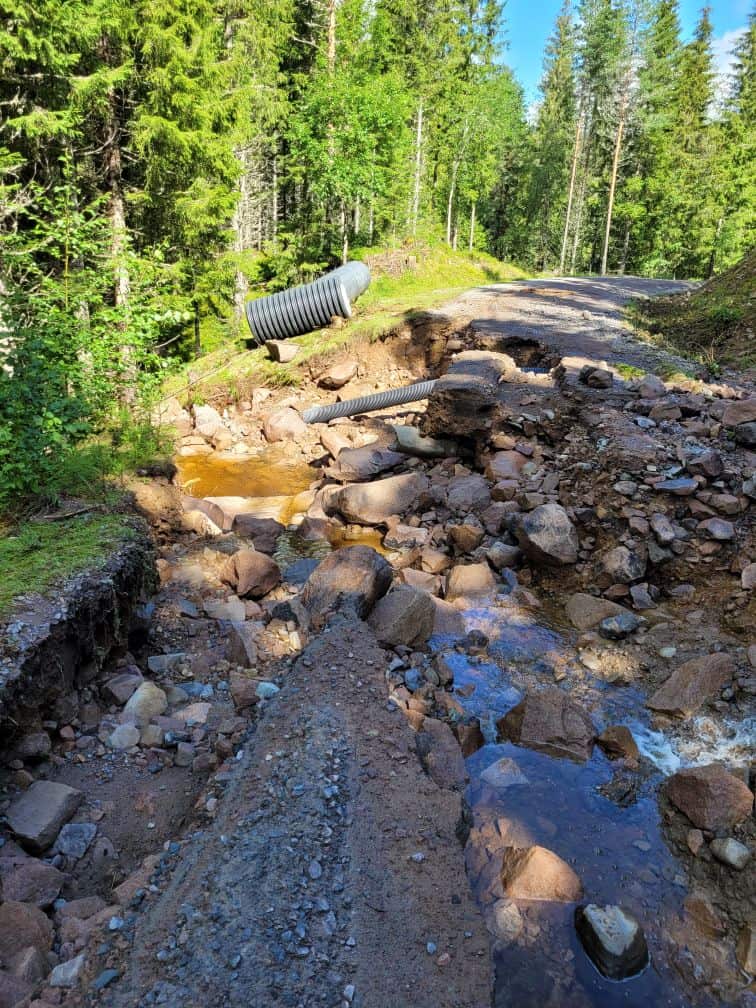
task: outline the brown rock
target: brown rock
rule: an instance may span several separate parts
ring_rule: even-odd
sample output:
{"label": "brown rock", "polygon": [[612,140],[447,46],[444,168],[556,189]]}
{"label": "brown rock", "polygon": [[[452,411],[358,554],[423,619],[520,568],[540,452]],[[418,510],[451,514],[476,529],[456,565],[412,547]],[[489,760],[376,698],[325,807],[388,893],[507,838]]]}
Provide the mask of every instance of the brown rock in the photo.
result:
{"label": "brown rock", "polygon": [[488,479],[495,483],[502,481],[518,480],[521,472],[528,459],[518,451],[502,451],[496,453],[490,460],[486,467],[485,474]]}
{"label": "brown rock", "polygon": [[0,891],[3,899],[19,902],[33,904],[41,909],[49,907],[59,895],[65,876],[53,866],[32,858],[4,858],[0,858]]}
{"label": "brown rock", "polygon": [[35,948],[44,954],[51,950],[53,942],[53,927],[51,922],[43,912],[34,905],[14,901],[6,901],[0,907],[0,959],[7,963],[19,952],[29,947]]}
{"label": "brown rock", "polygon": [[678,717],[689,717],[694,713],[708,700],[719,693],[733,679],[735,672],[735,663],[729,655],[722,653],[716,653],[691,660],[681,665],[647,701],[646,706],[655,711]]}
{"label": "brown rock", "polygon": [[229,558],[221,572],[221,580],[234,589],[239,597],[258,599],[263,597],[280,584],[281,578],[280,568],[269,556],[254,549],[242,549]]}
{"label": "brown rock", "polygon": [[577,532],[564,509],[558,504],[549,503],[539,506],[518,520],[515,531],[519,544],[525,554],[533,561],[555,565],[565,565],[575,563],[578,557],[579,541]]}
{"label": "brown rock", "polygon": [[540,692],[529,692],[520,703],[496,723],[499,735],[520,745],[553,755],[566,757],[578,761],[584,761],[590,757],[596,733],[595,728],[589,716],[561,690],[555,687],[550,687]]}
{"label": "brown rock", "polygon": [[271,518],[262,518],[246,513],[239,513],[234,517],[231,530],[241,537],[252,539],[254,550],[270,555],[275,551],[278,538],[285,529],[284,525]]}
{"label": "brown rock", "polygon": [[329,613],[336,611],[350,611],[363,618],[368,615],[380,597],[386,594],[392,582],[393,574],[391,567],[383,557],[369,546],[353,546],[336,550],[323,560],[308,578],[300,598],[314,621],[323,621]]}
{"label": "brown rock", "polygon": [[501,877],[505,893],[512,899],[572,902],[579,900],[582,895],[582,886],[579,878],[570,866],[553,852],[541,846],[532,846],[524,848],[510,847],[504,850],[501,871]]}
{"label": "brown rock", "polygon": [[570,596],[565,605],[565,609],[567,616],[575,627],[582,631],[592,629],[597,626],[606,618],[629,612],[624,607],[607,599],[597,597],[584,593],[577,593]]}
{"label": "brown rock", "polygon": [[750,813],[753,806],[753,794],[743,781],[728,772],[718,763],[678,771],[666,781],[666,795],[670,802],[700,829],[715,831],[732,827],[745,819]]}
{"label": "brown rock", "polygon": [[756,919],[746,923],[741,930],[738,937],[736,948],[736,955],[738,962],[743,970],[751,976],[756,975]]}
{"label": "brown rock", "polygon": [[631,731],[627,727],[620,725],[607,727],[598,737],[597,742],[610,759],[626,759],[630,764],[637,765],[639,758],[639,750]]}
{"label": "brown rock", "polygon": [[354,484],[344,487],[335,494],[335,507],[347,521],[363,525],[376,525],[385,524],[392,515],[401,515],[417,502],[421,495],[427,492],[430,485],[428,479],[414,472],[361,484]]}
{"label": "brown rock", "polygon": [[454,566],[447,575],[445,589],[445,597],[448,602],[460,598],[471,598],[489,596],[496,592],[496,581],[487,563],[478,563],[476,564],[459,564]]}
{"label": "brown rock", "polygon": [[750,398],[728,402],[722,414],[721,423],[726,427],[731,428],[739,425],[756,421],[756,398]]}
{"label": "brown rock", "polygon": [[318,383],[320,387],[332,390],[338,390],[348,383],[357,374],[358,368],[358,364],[356,360],[348,360],[334,364],[318,378]]}
{"label": "brown rock", "polygon": [[307,432],[307,426],[296,411],[289,407],[284,407],[273,412],[264,418],[263,431],[266,440],[270,443],[293,440]]}
{"label": "brown rock", "polygon": [[339,452],[336,465],[331,467],[327,474],[340,482],[362,482],[372,480],[377,476],[394,468],[406,460],[406,455],[370,444],[362,447],[354,448],[346,448]]}
{"label": "brown rock", "polygon": [[439,787],[451,790],[462,790],[469,781],[461,749],[449,725],[442,721],[426,717],[422,730],[416,734],[416,747],[424,769]]}
{"label": "brown rock", "polygon": [[0,1008],[19,1008],[23,1005],[28,1004],[28,999],[33,990],[33,984],[4,970],[0,969]]}
{"label": "brown rock", "polygon": [[481,729],[479,720],[473,717],[470,721],[466,722],[457,721],[452,725],[452,729],[456,737],[462,752],[463,757],[467,758],[480,749],[486,743]]}
{"label": "brown rock", "polygon": [[400,586],[395,588],[377,602],[368,620],[379,642],[391,645],[419,646],[425,643],[432,633],[435,615],[434,605],[428,593],[409,586]]}
{"label": "brown rock", "polygon": [[253,706],[259,702],[259,698],[257,695],[258,680],[248,678],[243,673],[233,672],[230,676],[230,692],[235,708],[238,710],[246,709]]}

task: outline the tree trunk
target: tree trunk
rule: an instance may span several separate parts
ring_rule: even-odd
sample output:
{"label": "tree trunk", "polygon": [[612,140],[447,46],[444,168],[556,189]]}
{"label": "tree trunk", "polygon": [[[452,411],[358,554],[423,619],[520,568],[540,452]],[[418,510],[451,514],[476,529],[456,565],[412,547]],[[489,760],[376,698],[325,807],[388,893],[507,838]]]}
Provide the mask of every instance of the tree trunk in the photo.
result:
{"label": "tree trunk", "polygon": [[372,246],[374,238],[374,197],[371,193],[371,197],[369,209],[369,227],[368,225],[369,240],[368,244]]}
{"label": "tree trunk", "polygon": [[277,248],[277,229],[279,213],[278,171],[277,154],[275,148],[272,160],[272,206],[271,210],[272,216],[272,240],[274,248]]}
{"label": "tree trunk", "polygon": [[457,171],[457,161],[453,166],[452,174],[449,191],[447,205],[446,238],[447,245],[451,245],[452,237],[452,220]]}
{"label": "tree trunk", "polygon": [[474,235],[476,215],[476,204],[474,201],[471,205],[470,216],[469,250],[469,252],[473,252],[474,242]]}
{"label": "tree trunk", "polygon": [[423,122],[423,105],[421,100],[418,106],[416,125],[415,162],[413,192],[411,219],[411,231],[413,236],[416,235],[419,213],[421,186],[422,152]]}
{"label": "tree trunk", "polygon": [[201,343],[200,322],[199,305],[197,301],[193,301],[194,319],[194,345],[195,357],[199,357],[201,354]]}
{"label": "tree trunk", "polygon": [[574,275],[576,268],[576,262],[582,222],[582,217],[584,206],[585,188],[586,180],[584,175],[580,182],[577,197],[575,222],[571,253],[571,259],[570,272]]}
{"label": "tree trunk", "polygon": [[580,149],[580,138],[582,126],[582,116],[579,116],[576,125],[575,140],[572,159],[568,197],[563,235],[561,248],[559,270],[560,275],[564,274],[567,246],[574,193],[579,151]]}
{"label": "tree trunk", "polygon": [[631,230],[629,221],[626,225],[622,252],[619,270],[619,275],[624,275],[626,269],[630,238],[630,232]]}
{"label": "tree trunk", "polygon": [[348,260],[349,240],[347,220],[348,220],[345,203],[342,200],[340,211],[340,223],[342,243],[342,264],[346,264]]}
{"label": "tree trunk", "polygon": [[723,225],[724,217],[720,217],[717,222],[714,239],[708,263],[707,278],[711,278],[714,274],[716,257],[718,242],[721,231]]}
{"label": "tree trunk", "polygon": [[615,141],[610,183],[604,239],[601,264],[601,275],[607,274],[608,252],[618,169],[625,121],[626,107],[626,99],[623,98],[621,106]]}
{"label": "tree trunk", "polygon": [[353,224],[353,228],[355,235],[358,235],[360,231],[361,221],[361,201],[359,197],[357,197],[354,209]]}

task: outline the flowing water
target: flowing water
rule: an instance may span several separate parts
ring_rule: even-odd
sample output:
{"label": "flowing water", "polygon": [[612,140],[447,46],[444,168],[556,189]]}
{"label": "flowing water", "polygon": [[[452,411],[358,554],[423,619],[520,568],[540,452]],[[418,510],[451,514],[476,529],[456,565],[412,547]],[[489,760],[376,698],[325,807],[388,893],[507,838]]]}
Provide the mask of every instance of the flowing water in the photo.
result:
{"label": "flowing water", "polygon": [[[694,733],[653,728],[644,705],[644,695],[636,687],[611,685],[587,673],[577,660],[572,632],[556,612],[522,606],[510,595],[499,595],[494,603],[465,612],[466,629],[480,629],[490,640],[484,657],[454,651],[452,639],[433,637],[432,650],[444,650],[454,673],[455,695],[467,712],[479,717],[487,743],[467,760],[471,781],[466,796],[477,822],[504,821],[520,847],[540,843],[569,863],[582,881],[585,902],[622,905],[642,923],[652,958],[644,973],[618,984],[599,975],[580,945],[574,926],[574,905],[550,902],[520,903],[524,929],[513,942],[495,944],[496,983],[495,1008],[686,1008],[689,1004],[702,1008],[719,1003],[700,993],[686,992],[672,961],[686,935],[681,912],[688,889],[683,866],[670,854],[662,834],[657,792],[663,777],[682,766],[721,760],[745,760],[754,725],[704,717],[696,720]],[[513,707],[528,689],[568,680],[572,694],[590,714],[599,730],[610,724],[624,724],[632,730],[646,763],[643,771],[634,775],[610,762],[597,746],[586,763],[576,763],[496,740],[495,721]],[[245,498],[238,509],[289,522],[296,509],[293,502],[318,473],[308,465],[290,463],[283,453],[270,453],[238,463],[205,456],[179,460],[180,477],[187,493],[197,496]],[[280,537],[275,559],[284,567],[302,565],[303,576],[331,549],[360,542],[385,552],[379,531],[341,528],[329,540],[305,541],[292,526]],[[503,756],[514,762],[524,778],[503,790],[490,787],[480,775]]]}

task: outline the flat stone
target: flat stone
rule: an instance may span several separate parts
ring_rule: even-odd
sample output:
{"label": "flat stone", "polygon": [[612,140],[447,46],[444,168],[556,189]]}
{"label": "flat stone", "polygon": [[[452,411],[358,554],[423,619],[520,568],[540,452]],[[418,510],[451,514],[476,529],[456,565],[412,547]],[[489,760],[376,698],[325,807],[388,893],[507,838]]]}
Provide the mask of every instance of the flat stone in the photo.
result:
{"label": "flat stone", "polygon": [[654,490],[671,493],[676,496],[689,496],[697,491],[699,484],[695,479],[683,477],[678,478],[662,480],[654,484]]}
{"label": "flat stone", "polygon": [[24,793],[14,800],[9,809],[7,816],[10,829],[23,845],[35,853],[41,853],[51,845],[63,825],[73,816],[83,797],[81,792],[66,785],[47,781],[35,781]]}
{"label": "flat stone", "polygon": [[207,616],[212,619],[223,621],[240,622],[244,622],[246,615],[245,603],[237,597],[233,597],[227,600],[223,600],[208,598],[203,601],[203,607]]}
{"label": "flat stone", "polygon": [[573,869],[555,853],[538,845],[524,848],[509,847],[504,850],[501,871],[502,884],[505,892],[511,899],[568,902],[577,901],[582,895],[582,884]]}
{"label": "flat stone", "polygon": [[451,479],[446,489],[446,503],[450,510],[458,514],[466,515],[472,512],[482,512],[491,504],[491,492],[487,480],[478,474],[456,476]]}
{"label": "flat stone", "polygon": [[708,700],[719,694],[721,690],[731,682],[736,672],[735,664],[731,656],[725,653],[713,653],[689,661],[680,666],[646,702],[648,709],[683,718],[690,717]]}
{"label": "flat stone", "polygon": [[697,827],[703,830],[726,830],[738,824],[749,816],[753,807],[753,794],[743,781],[728,772],[719,763],[679,770],[667,780],[665,789],[668,800]]}
{"label": "flat stone", "polygon": [[751,853],[748,847],[731,837],[727,838],[717,838],[713,840],[710,845],[710,849],[716,858],[723,863],[737,870],[743,870],[750,859]]}
{"label": "flat stone", "polygon": [[93,823],[69,823],[62,828],[55,842],[52,853],[60,853],[70,858],[78,860],[85,855],[97,832],[97,825]]}
{"label": "flat stone", "polygon": [[699,523],[697,527],[698,533],[708,539],[716,541],[731,541],[735,536],[735,529],[732,523],[723,519],[717,518],[709,518]]}
{"label": "flat stone", "polygon": [[0,848],[0,891],[4,900],[33,904],[41,909],[49,907],[58,896],[66,876],[55,867],[38,860],[24,856],[14,857],[2,857],[3,848]]}
{"label": "flat stone", "polygon": [[138,669],[134,669],[117,675],[106,681],[100,689],[106,699],[120,706],[126,703],[144,680]]}
{"label": "flat stone", "polygon": [[227,658],[233,664],[248,668],[255,666],[258,658],[257,643],[260,628],[251,622],[232,622],[228,628],[227,639]]}
{"label": "flat stone", "polygon": [[515,903],[506,899],[497,899],[491,908],[489,916],[489,928],[499,943],[510,944],[518,938],[523,930],[524,924],[521,913]]}
{"label": "flat stone", "polygon": [[83,953],[74,958],[59,964],[52,972],[48,982],[51,987],[64,988],[72,988],[78,985],[81,976],[83,972],[87,956]]}
{"label": "flat stone", "polygon": [[602,637],[612,640],[621,640],[627,637],[638,629],[643,624],[644,620],[629,612],[625,612],[614,616],[610,616],[601,621],[599,628],[599,632]]}
{"label": "flat stone", "polygon": [[519,519],[515,527],[515,534],[523,551],[532,561],[556,565],[565,565],[575,563],[578,557],[579,543],[577,531],[563,508],[559,504],[549,503],[537,507]]}
{"label": "flat stone", "polygon": [[241,537],[252,540],[255,551],[270,555],[274,553],[279,536],[285,531],[284,525],[272,518],[260,517],[256,515],[242,512],[235,515],[232,523],[231,530]]}
{"label": "flat stone", "polygon": [[730,428],[756,421],[756,398],[729,401],[724,409],[721,419],[723,426]]}
{"label": "flat stone", "polygon": [[334,505],[347,521],[363,525],[384,525],[391,516],[403,514],[419,501],[421,495],[428,492],[430,484],[426,477],[416,473],[410,473],[397,476],[389,477],[364,484],[354,484],[344,487],[336,493]]}
{"label": "flat stone", "polygon": [[322,374],[318,377],[318,386],[331,390],[337,390],[341,388],[354,378],[358,370],[358,362],[355,360],[346,360],[332,365]]}
{"label": "flat stone", "polygon": [[637,974],[645,968],[649,961],[648,949],[642,929],[635,918],[621,907],[609,905],[601,907],[593,904],[577,908],[575,917],[577,930],[586,951],[600,972],[611,980],[622,980]]}
{"label": "flat stone", "polygon": [[555,687],[549,687],[539,692],[528,692],[521,702],[496,722],[499,736],[517,744],[553,755],[565,757],[578,761],[584,761],[590,757],[596,735],[595,727],[587,713],[561,690]]}
{"label": "flat stone", "polygon": [[287,340],[266,340],[265,346],[271,360],[280,363],[289,363],[296,357],[299,352],[300,348],[297,344]]}

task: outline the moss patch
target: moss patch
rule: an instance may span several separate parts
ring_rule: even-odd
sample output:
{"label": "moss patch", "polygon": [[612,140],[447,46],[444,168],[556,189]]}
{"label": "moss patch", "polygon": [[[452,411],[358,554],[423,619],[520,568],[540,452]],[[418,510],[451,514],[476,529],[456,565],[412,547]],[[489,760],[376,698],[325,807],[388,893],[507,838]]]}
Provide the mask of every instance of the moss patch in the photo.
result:
{"label": "moss patch", "polygon": [[37,593],[42,594],[73,575],[103,562],[122,543],[135,535],[123,515],[90,513],[57,521],[34,520],[5,531],[0,539],[0,616],[7,614],[17,596]]}

